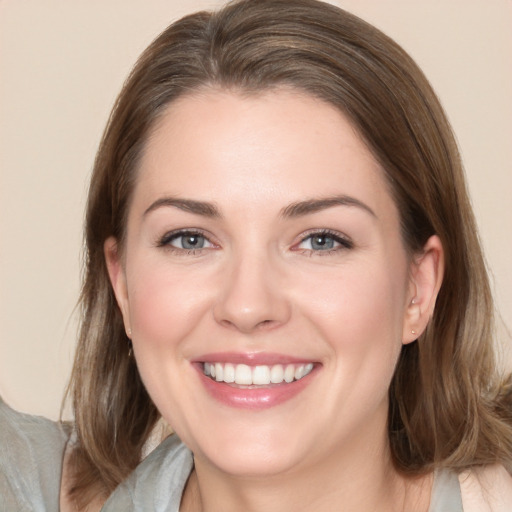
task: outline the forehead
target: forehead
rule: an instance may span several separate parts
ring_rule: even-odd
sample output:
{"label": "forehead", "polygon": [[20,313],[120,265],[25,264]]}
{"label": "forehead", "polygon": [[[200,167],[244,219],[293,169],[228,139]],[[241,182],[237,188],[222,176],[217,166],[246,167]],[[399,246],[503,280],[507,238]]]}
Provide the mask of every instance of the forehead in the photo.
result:
{"label": "forehead", "polygon": [[270,208],[274,202],[286,203],[311,197],[351,194],[363,201],[370,202],[378,209],[394,208],[383,171],[349,120],[332,105],[302,92],[291,89],[278,89],[250,95],[239,92],[206,89],[180,98],[171,104],[153,127],[141,160],[135,193],[136,199],[147,203],[164,194],[191,197],[200,200],[227,202],[248,208],[252,205],[260,209],[264,203]]}

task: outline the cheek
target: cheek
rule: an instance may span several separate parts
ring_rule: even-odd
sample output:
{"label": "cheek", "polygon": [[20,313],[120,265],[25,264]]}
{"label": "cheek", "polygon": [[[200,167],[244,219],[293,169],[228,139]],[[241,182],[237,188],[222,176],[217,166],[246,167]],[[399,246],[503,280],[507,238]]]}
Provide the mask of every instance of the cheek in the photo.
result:
{"label": "cheek", "polygon": [[153,401],[168,423],[175,428],[187,424],[190,413],[190,406],[182,400],[189,395],[183,392],[185,380],[194,378],[194,372],[186,357],[190,345],[189,341],[197,331],[207,312],[209,300],[205,292],[208,281],[204,275],[194,277],[194,273],[179,271],[164,262],[156,262],[148,258],[136,260],[133,258],[131,264],[127,269],[129,305],[131,318],[134,350],[138,368],[143,382]]}
{"label": "cheek", "polygon": [[134,341],[143,344],[143,348],[152,348],[168,349],[177,344],[199,323],[207,308],[208,299],[205,289],[206,277],[198,273],[182,271],[177,271],[166,264],[156,264],[134,265],[133,279],[128,281],[128,289],[130,313]]}
{"label": "cheek", "polygon": [[[319,330],[321,339],[326,340],[333,356],[330,360],[335,367],[339,380],[354,382],[361,382],[363,386],[381,386],[389,383],[402,345],[401,341],[404,309],[406,275],[401,266],[394,270],[393,265],[374,268],[367,265],[361,268],[351,267],[337,276],[333,273],[324,283],[311,283],[306,287],[312,291],[302,298],[303,309],[311,322]],[[339,389],[348,389],[340,385]]]}
{"label": "cheek", "polygon": [[309,311],[311,315],[318,318],[317,325],[322,326],[329,330],[330,337],[337,333],[355,341],[357,333],[372,332],[380,332],[382,337],[401,333],[401,327],[404,311],[403,307],[405,288],[404,277],[392,272],[380,271],[372,271],[369,267],[363,270],[351,269],[338,275],[331,273],[322,284],[318,280],[305,284],[304,289],[308,290],[308,294],[304,294],[301,300],[304,309]]}

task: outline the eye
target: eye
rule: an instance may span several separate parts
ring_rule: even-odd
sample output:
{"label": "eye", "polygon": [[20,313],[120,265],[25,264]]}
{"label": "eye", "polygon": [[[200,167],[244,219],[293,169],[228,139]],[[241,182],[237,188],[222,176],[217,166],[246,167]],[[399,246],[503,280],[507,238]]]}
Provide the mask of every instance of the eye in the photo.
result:
{"label": "eye", "polygon": [[180,232],[167,233],[159,242],[159,246],[169,246],[174,248],[188,251],[195,250],[199,250],[213,247],[213,245],[202,233],[194,231],[178,231]]}
{"label": "eye", "polygon": [[319,252],[330,252],[345,249],[349,249],[353,247],[353,243],[341,234],[333,233],[328,231],[312,232],[301,240],[302,241],[297,245],[297,249],[301,250]]}

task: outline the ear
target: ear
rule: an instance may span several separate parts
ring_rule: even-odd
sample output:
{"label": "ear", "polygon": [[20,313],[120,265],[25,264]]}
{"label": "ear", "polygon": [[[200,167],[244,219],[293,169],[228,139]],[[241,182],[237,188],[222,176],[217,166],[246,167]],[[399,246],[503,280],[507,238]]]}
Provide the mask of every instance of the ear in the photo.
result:
{"label": "ear", "polygon": [[109,237],[104,244],[104,253],[107,269],[112,287],[119,307],[121,311],[127,336],[131,339],[131,326],[129,310],[129,305],[126,276],[117,240],[113,237]]}
{"label": "ear", "polygon": [[429,238],[421,253],[413,258],[410,265],[409,274],[409,283],[402,338],[404,345],[413,342],[424,332],[433,314],[437,297],[442,283],[444,272],[444,252],[442,244],[438,236],[434,235]]}

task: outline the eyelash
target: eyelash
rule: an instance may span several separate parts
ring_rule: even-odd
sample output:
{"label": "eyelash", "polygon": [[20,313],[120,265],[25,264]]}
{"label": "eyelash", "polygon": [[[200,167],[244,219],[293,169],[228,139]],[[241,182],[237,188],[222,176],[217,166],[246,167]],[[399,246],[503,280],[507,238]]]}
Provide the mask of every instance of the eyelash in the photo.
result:
{"label": "eyelash", "polygon": [[[353,242],[344,235],[328,229],[316,230],[312,230],[302,235],[300,241],[291,249],[305,255],[314,256],[312,255],[321,256],[331,255],[340,251],[354,248]],[[196,249],[190,249],[175,247],[170,243],[182,237],[199,237],[204,238],[207,243],[214,247],[215,245],[203,231],[196,229],[187,229],[183,230],[178,230],[167,233],[157,241],[157,246],[174,253],[182,255],[196,255],[212,247],[203,247]],[[309,249],[297,247],[307,241],[315,237],[322,237],[331,239],[339,245],[330,249],[322,250]]]}
{"label": "eyelash", "polygon": [[[309,256],[327,256],[345,250],[354,249],[354,244],[350,239],[338,232],[326,229],[322,229],[318,230],[313,230],[303,235],[300,241],[296,246],[295,250]],[[297,247],[306,241],[315,237],[323,237],[332,239],[334,242],[340,245],[331,249],[323,250],[306,249]]]}
{"label": "eyelash", "polygon": [[205,239],[205,241],[215,247],[215,245],[203,231],[196,229],[187,229],[183,230],[178,230],[167,233],[157,241],[157,247],[160,247],[168,251],[181,255],[196,255],[200,253],[204,250],[211,247],[204,248],[204,247],[197,249],[190,249],[175,247],[170,243],[182,237],[200,237]]}

